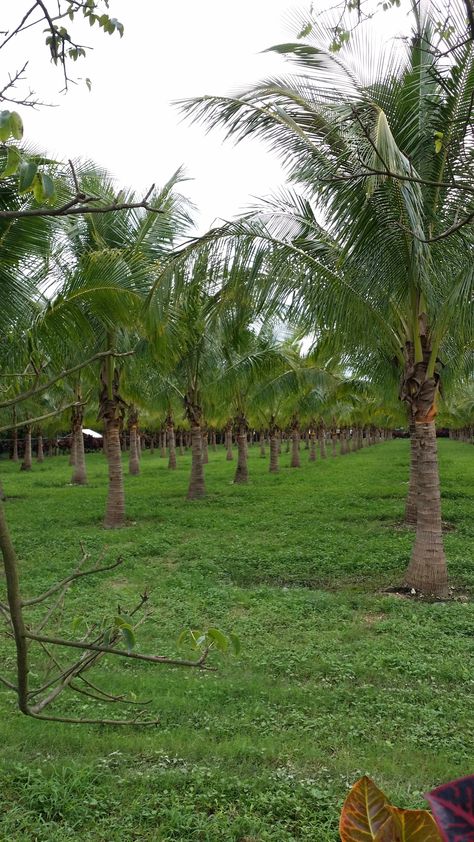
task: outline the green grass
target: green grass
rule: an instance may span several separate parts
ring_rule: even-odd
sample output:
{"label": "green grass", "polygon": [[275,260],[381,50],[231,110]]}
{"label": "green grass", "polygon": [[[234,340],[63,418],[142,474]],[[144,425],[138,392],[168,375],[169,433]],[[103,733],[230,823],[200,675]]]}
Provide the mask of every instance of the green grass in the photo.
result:
{"label": "green grass", "polygon": [[[233,464],[226,463],[223,451],[211,455],[207,473],[208,497],[205,501],[185,502],[190,456],[180,458],[177,472],[168,472],[164,459],[144,454],[141,477],[126,477],[127,511],[132,525],[113,533],[100,528],[104,508],[106,466],[102,454],[88,456],[89,487],[69,487],[70,469],[62,456],[23,474],[9,461],[0,465],[7,494],[6,512],[20,559],[24,594],[35,594],[70,571],[78,559],[82,540],[95,561],[105,547],[105,559],[125,556],[123,568],[72,588],[59,629],[70,636],[72,617],[113,615],[117,602],[129,607],[145,586],[152,592],[153,616],[139,632],[140,651],[177,654],[176,638],[182,627],[215,625],[238,634],[243,647],[239,657],[215,656],[216,674],[112,659],[104,660],[91,678],[111,690],[152,697],[151,711],[162,723],[152,729],[47,724],[20,716],[8,691],[0,690],[0,839],[28,842],[154,840],[250,840],[336,842],[339,808],[349,785],[363,773],[371,774],[395,802],[407,807],[423,805],[422,793],[441,781],[472,772],[473,605],[460,602],[441,604],[416,603],[380,593],[382,588],[399,582],[409,555],[413,534],[399,527],[407,485],[408,441],[399,441],[311,465],[303,449],[301,470],[291,470],[285,454],[280,475],[270,475],[255,446],[250,452],[251,483],[246,487],[232,485]],[[440,441],[444,518],[456,527],[444,535],[451,577],[460,593],[474,588],[473,547],[474,449],[462,444]],[[54,709],[74,716],[123,715],[79,695],[69,694]],[[4,671],[13,666],[13,652],[4,637],[0,643]]]}

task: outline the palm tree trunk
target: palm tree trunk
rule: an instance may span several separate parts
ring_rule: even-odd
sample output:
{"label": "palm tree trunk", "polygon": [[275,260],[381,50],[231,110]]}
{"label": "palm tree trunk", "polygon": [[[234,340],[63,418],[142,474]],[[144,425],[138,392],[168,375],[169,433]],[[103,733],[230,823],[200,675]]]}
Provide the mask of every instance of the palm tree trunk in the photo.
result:
{"label": "palm tree trunk", "polygon": [[259,434],[260,454],[260,458],[265,458],[266,454],[265,447],[265,436],[263,430],[261,430]]}
{"label": "palm tree trunk", "polygon": [[201,426],[195,423],[191,429],[192,460],[190,481],[187,498],[192,499],[203,498],[205,495],[205,490],[204,469],[202,449],[202,439]]}
{"label": "palm tree trunk", "polygon": [[226,446],[227,450],[226,455],[226,461],[232,461],[234,457],[233,458],[232,441],[232,426],[233,428],[232,422],[228,422],[226,429]]}
{"label": "palm tree trunk", "polygon": [[23,461],[21,465],[21,470],[25,471],[27,470],[31,470],[32,466],[32,455],[31,432],[31,426],[26,427],[25,440],[25,449],[24,454]]}
{"label": "palm tree trunk", "polygon": [[291,456],[290,467],[295,468],[300,468],[300,456],[299,452],[300,436],[299,426],[297,424],[293,424],[291,432]]}
{"label": "palm tree trunk", "polygon": [[211,432],[211,443],[212,451],[215,452],[217,451],[217,449],[216,430],[215,432],[214,428]]}
{"label": "palm tree trunk", "polygon": [[42,464],[44,460],[43,437],[40,431],[38,431],[37,444],[37,462]]}
{"label": "palm tree trunk", "polygon": [[270,460],[269,471],[273,473],[279,472],[279,464],[280,444],[278,430],[272,426],[270,429]]}
{"label": "palm tree trunk", "polygon": [[332,456],[335,457],[338,455],[337,450],[337,434],[336,430],[332,430],[331,433],[332,452]]}
{"label": "palm tree trunk", "polygon": [[317,454],[316,447],[316,431],[312,427],[310,434],[310,444],[309,461],[316,461]]}
{"label": "palm tree trunk", "polygon": [[174,424],[172,416],[168,414],[167,423],[167,430],[168,452],[169,457],[168,460],[168,468],[172,470],[176,469],[177,465],[176,454],[176,440],[174,428]]}
{"label": "palm tree trunk", "polygon": [[166,434],[164,430],[160,431],[160,458],[166,458]]}
{"label": "palm tree trunk", "polygon": [[84,439],[82,427],[82,417],[79,426],[76,430],[75,435],[75,452],[76,456],[75,469],[71,480],[72,484],[83,485],[87,485],[87,479],[85,461]]}
{"label": "palm tree trunk", "polygon": [[120,438],[120,423],[119,419],[115,417],[115,406],[113,406],[113,413],[112,417],[106,417],[106,433],[109,482],[107,503],[104,524],[104,528],[118,528],[124,526],[125,522],[125,501],[121,455]]}
{"label": "palm tree trunk", "polygon": [[184,441],[183,432],[184,431],[180,430],[179,435],[179,452],[180,456],[183,456],[185,451],[184,450]]}
{"label": "palm tree trunk", "polygon": [[425,594],[443,597],[448,593],[447,567],[443,544],[442,531],[440,491],[435,421],[427,421],[415,422],[415,438],[416,449],[418,494],[417,499],[417,518],[416,537],[409,566],[405,578],[406,584]]}
{"label": "palm tree trunk", "polygon": [[[84,441],[83,432],[83,420],[84,410],[82,406],[77,406],[72,408],[71,419],[71,445],[74,450],[74,469],[71,480],[71,484],[83,485],[87,484],[87,480],[85,462]],[[79,401],[81,398],[79,388],[76,395]]]}
{"label": "palm tree trunk", "polygon": [[202,454],[203,464],[208,464],[209,460],[208,451],[208,432],[206,429],[202,434]]}
{"label": "palm tree trunk", "polygon": [[138,432],[136,423],[132,423],[129,428],[129,474],[136,476],[140,474],[140,469],[138,447]]}
{"label": "palm tree trunk", "polygon": [[245,419],[242,415],[237,421],[237,435],[238,457],[235,475],[234,478],[234,483],[245,484],[248,482],[247,444],[247,424]]}
{"label": "palm tree trunk", "polygon": [[100,376],[101,387],[99,398],[99,412],[98,419],[103,421],[105,427],[104,436],[104,447],[108,462],[108,474],[109,478],[107,502],[104,523],[104,528],[118,528],[125,525],[125,500],[120,437],[125,409],[125,403],[120,395],[120,374],[112,358],[108,358],[102,365]]}
{"label": "palm tree trunk", "polygon": [[418,450],[416,435],[416,425],[413,416],[409,419],[410,445],[410,461],[409,484],[408,492],[406,501],[404,521],[407,525],[416,526],[417,522],[417,480],[418,468],[417,464]]}

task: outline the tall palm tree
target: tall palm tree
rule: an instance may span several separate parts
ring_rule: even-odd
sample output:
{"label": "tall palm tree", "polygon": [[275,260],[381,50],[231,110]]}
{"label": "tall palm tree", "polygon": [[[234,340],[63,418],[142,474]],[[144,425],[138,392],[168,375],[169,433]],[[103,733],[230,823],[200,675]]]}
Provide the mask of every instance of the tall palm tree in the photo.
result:
{"label": "tall palm tree", "polygon": [[[143,312],[145,301],[157,273],[172,252],[176,238],[180,237],[190,222],[187,204],[174,190],[183,176],[178,171],[161,190],[155,192],[149,202],[156,212],[146,212],[140,209],[86,216],[64,222],[64,235],[58,251],[57,264],[65,279],[60,291],[48,309],[45,320],[50,330],[61,333],[66,337],[81,331],[83,344],[89,341],[91,349],[110,354],[101,362],[99,376],[99,420],[103,421],[109,472],[109,486],[104,524],[106,528],[122,527],[125,522],[125,504],[120,439],[126,408],[120,384],[123,361],[117,363],[115,353],[132,351],[131,343],[138,332],[143,331]],[[86,168],[80,176],[82,189],[89,194],[96,195],[110,202],[116,198],[115,185],[104,172]],[[133,193],[127,193],[127,202],[133,201]]]}
{"label": "tall palm tree", "polygon": [[314,22],[309,43],[284,44],[273,49],[295,64],[298,70],[290,77],[262,82],[236,98],[205,97],[183,105],[189,115],[213,125],[224,125],[237,140],[251,134],[263,137],[284,159],[291,178],[306,190],[303,198],[291,192],[279,197],[226,233],[254,243],[254,257],[265,253],[272,264],[267,291],[280,301],[294,293],[293,308],[306,318],[309,331],[332,326],[346,348],[384,348],[387,358],[395,358],[402,378],[401,396],[414,423],[417,481],[417,531],[411,559],[405,578],[408,584],[424,592],[443,596],[447,590],[447,574],[441,527],[440,490],[437,464],[435,418],[441,378],[441,359],[455,370],[460,360],[448,355],[450,347],[471,347],[470,364],[472,370],[473,271],[469,228],[455,229],[457,220],[472,212],[474,192],[465,174],[473,165],[473,150],[468,129],[474,94],[474,46],[472,41],[457,45],[443,61],[434,42],[435,23],[429,15],[422,17],[414,5],[414,33],[409,43],[385,50],[383,60],[370,57],[370,45],[358,30],[344,54],[327,50],[328,32]]}

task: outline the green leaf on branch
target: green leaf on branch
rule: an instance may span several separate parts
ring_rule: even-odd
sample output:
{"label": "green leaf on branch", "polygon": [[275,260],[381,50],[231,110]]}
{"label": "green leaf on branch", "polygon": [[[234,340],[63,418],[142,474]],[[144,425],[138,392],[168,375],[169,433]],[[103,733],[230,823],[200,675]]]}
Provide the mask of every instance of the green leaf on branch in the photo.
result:
{"label": "green leaf on branch", "polygon": [[132,627],[128,624],[124,624],[121,628],[121,632],[125,642],[128,652],[131,652],[135,646],[136,640],[134,632]]}
{"label": "green leaf on branch", "polygon": [[19,171],[19,192],[22,193],[28,192],[32,189],[34,180],[38,169],[37,165],[32,161],[23,161],[20,166]]}
{"label": "green leaf on branch", "polygon": [[215,628],[209,628],[207,632],[207,637],[213,646],[220,651],[223,652],[227,651],[229,643],[226,637],[219,629]]}
{"label": "green leaf on branch", "polygon": [[7,155],[6,164],[4,169],[1,174],[1,177],[4,178],[14,175],[17,171],[21,162],[21,156],[19,151],[15,146],[10,146],[7,150]]}
{"label": "green leaf on branch", "polygon": [[11,135],[11,127],[10,122],[11,112],[4,110],[0,112],[0,141],[5,142]]}
{"label": "green leaf on branch", "polygon": [[12,137],[16,140],[21,140],[23,136],[23,122],[20,116],[17,112],[11,112],[10,117],[10,129]]}
{"label": "green leaf on branch", "polygon": [[55,194],[55,185],[53,179],[46,173],[41,173],[40,176],[42,188],[43,200],[47,202],[53,198]]}

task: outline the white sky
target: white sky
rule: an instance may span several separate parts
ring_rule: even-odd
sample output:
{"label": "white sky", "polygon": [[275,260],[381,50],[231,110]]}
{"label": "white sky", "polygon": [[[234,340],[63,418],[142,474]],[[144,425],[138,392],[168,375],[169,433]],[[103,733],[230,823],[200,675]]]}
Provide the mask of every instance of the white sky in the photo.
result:
{"label": "white sky", "polygon": [[[251,139],[235,147],[229,140],[225,144],[216,130],[207,135],[203,126],[189,126],[171,104],[173,100],[210,93],[231,93],[249,83],[276,72],[284,64],[278,56],[258,54],[268,46],[294,39],[294,25],[290,24],[292,13],[309,8],[309,4],[290,0],[171,0],[112,0],[110,14],[125,24],[125,37],[109,36],[86,26],[83,40],[96,48],[72,67],[78,76],[91,77],[93,92],[89,93],[84,83],[72,87],[66,96],[58,94],[61,83],[60,70],[52,71],[39,29],[12,41],[10,52],[2,56],[10,72],[22,63],[23,57],[30,55],[29,81],[42,98],[59,103],[58,108],[22,109],[27,140],[58,158],[87,157],[108,168],[121,184],[146,191],[152,182],[163,184],[178,167],[184,164],[191,180],[181,188],[199,208],[199,231],[207,229],[215,219],[229,218],[252,203],[253,197],[266,195],[285,180],[280,165],[263,144]],[[24,2],[9,3],[9,17],[22,15]],[[5,16],[2,9],[2,29]]]}

